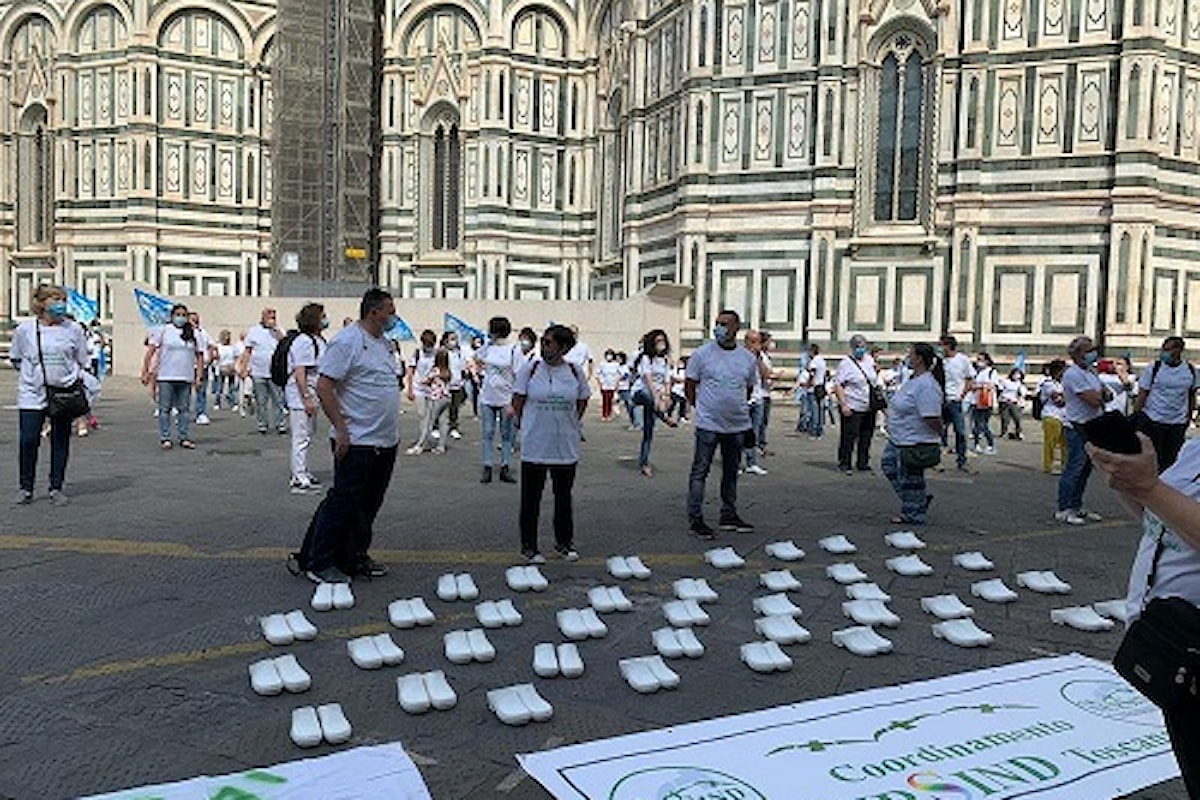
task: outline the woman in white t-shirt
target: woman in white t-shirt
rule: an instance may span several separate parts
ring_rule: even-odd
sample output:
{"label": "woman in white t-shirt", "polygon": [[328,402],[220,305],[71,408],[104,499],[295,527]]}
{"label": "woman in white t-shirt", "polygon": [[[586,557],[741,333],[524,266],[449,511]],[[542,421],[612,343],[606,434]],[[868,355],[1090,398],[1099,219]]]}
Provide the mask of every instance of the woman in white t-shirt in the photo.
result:
{"label": "woman in white t-shirt", "polygon": [[[975,451],[988,454],[996,454],[995,440],[990,427],[990,419],[995,410],[999,375],[989,354],[981,351],[977,357],[975,365],[976,374],[971,383],[971,391],[969,395],[972,418],[972,438]],[[983,441],[987,443],[985,449]]]}
{"label": "woman in white t-shirt", "polygon": [[907,367],[912,371],[890,400],[887,414],[889,442],[885,447],[881,462],[881,468],[901,502],[901,512],[890,520],[897,524],[924,524],[929,505],[933,498],[928,492],[923,467],[905,460],[906,448],[926,448],[937,454],[940,447],[945,377],[933,347],[923,343],[911,346]]}
{"label": "woman in white t-shirt", "polygon": [[1061,359],[1055,359],[1046,365],[1044,377],[1038,388],[1040,402],[1043,440],[1042,464],[1044,474],[1060,475],[1067,461],[1067,446],[1064,427],[1066,423],[1064,390],[1061,380],[1067,364]]}
{"label": "woman in white t-shirt", "polygon": [[[1151,439],[1140,433],[1141,452],[1137,455],[1120,455],[1086,444],[1086,449],[1096,467],[1107,476],[1109,485],[1120,493],[1122,501],[1135,519],[1141,522],[1143,532],[1130,575],[1126,608],[1131,624],[1142,615],[1151,602],[1169,600],[1190,604],[1200,614],[1200,441],[1193,440],[1185,444],[1174,464],[1159,476],[1156,452]],[[1192,705],[1185,703],[1178,707],[1162,709],[1164,720],[1189,798],[1200,798],[1200,716]],[[1176,642],[1200,652],[1200,640]]]}
{"label": "woman in white t-shirt", "polygon": [[194,449],[195,445],[189,437],[190,405],[192,389],[200,387],[204,365],[203,343],[189,320],[187,306],[176,303],[172,308],[170,322],[151,333],[143,362],[142,382],[147,385],[151,379],[151,362],[157,356],[158,417],[161,449],[168,450],[172,448],[170,425],[174,408],[180,448]]}
{"label": "woman in white t-shirt", "polygon": [[232,341],[231,333],[228,329],[224,329],[218,334],[217,357],[215,364],[214,408],[218,410],[222,408],[222,397],[231,411],[238,412],[236,367],[239,355],[238,348]]}
{"label": "woman in white t-shirt", "polygon": [[317,394],[318,366],[326,345],[321,332],[330,326],[323,304],[307,303],[296,315],[298,334],[291,341],[287,357],[288,380],[284,393],[289,412],[288,417],[291,436],[290,481],[289,488],[292,494],[306,494],[318,489],[319,481],[308,469],[308,455],[315,428],[319,402]]}
{"label": "woman in white t-shirt", "polygon": [[666,415],[672,403],[670,394],[672,370],[669,339],[663,329],[653,329],[643,336],[641,350],[634,363],[633,403],[642,409],[642,436],[639,454],[639,469],[647,478],[653,474],[649,461],[654,429],[655,418],[674,428],[677,424]]}
{"label": "woman in white t-shirt", "polygon": [[617,361],[615,350],[610,349],[605,350],[603,359],[596,369],[596,379],[601,395],[601,419],[605,422],[612,421],[614,408],[614,400],[621,378],[621,368]]}
{"label": "woman in white t-shirt", "polygon": [[538,547],[537,534],[541,500],[547,476],[551,481],[554,500],[554,518],[555,552],[565,560],[574,561],[579,557],[574,545],[572,491],[578,462],[582,430],[581,422],[591,392],[581,368],[564,360],[563,355],[575,345],[576,338],[571,329],[561,325],[551,325],[541,337],[540,358],[521,365],[514,382],[512,401],[513,417],[521,431],[521,494],[519,518],[522,556],[530,563],[545,563]]}
{"label": "woman in white t-shirt", "polygon": [[1007,377],[1001,380],[998,386],[1001,427],[1000,438],[1008,438],[1016,440],[1024,440],[1021,422],[1022,411],[1027,393],[1024,373],[1019,369],[1014,368]]}
{"label": "woman in white t-shirt", "polygon": [[15,503],[22,505],[32,503],[36,468],[43,424],[48,418],[50,423],[50,468],[49,481],[50,497],[56,506],[66,505],[67,498],[63,491],[71,437],[71,418],[49,417],[47,410],[46,385],[65,389],[82,380],[89,362],[86,335],[82,326],[68,318],[67,293],[62,287],[43,285],[34,290],[31,306],[36,318],[21,323],[14,332],[8,358],[19,371],[17,398],[19,425],[19,488]]}
{"label": "woman in white t-shirt", "polygon": [[479,413],[482,425],[481,453],[483,466],[481,483],[491,483],[493,478],[493,463],[495,448],[495,436],[498,428],[501,438],[501,458],[499,481],[506,483],[516,483],[510,468],[513,440],[512,404],[513,384],[517,368],[527,362],[517,347],[507,341],[512,331],[511,322],[505,317],[493,317],[489,322],[489,335],[492,340],[475,351],[475,363],[481,378],[479,390]]}
{"label": "woman in white t-shirt", "polygon": [[632,391],[633,377],[627,354],[623,351],[618,351],[616,355],[619,371],[619,377],[617,391],[617,395],[620,400],[629,420],[629,430],[636,430],[640,427],[636,416],[637,410],[632,401]]}

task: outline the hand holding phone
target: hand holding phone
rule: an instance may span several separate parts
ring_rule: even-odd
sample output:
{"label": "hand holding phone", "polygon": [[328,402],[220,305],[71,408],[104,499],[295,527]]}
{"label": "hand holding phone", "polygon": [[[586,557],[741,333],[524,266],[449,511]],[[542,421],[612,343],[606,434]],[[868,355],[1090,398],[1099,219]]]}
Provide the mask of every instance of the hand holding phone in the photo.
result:
{"label": "hand holding phone", "polygon": [[1087,441],[1096,447],[1116,453],[1132,455],[1141,453],[1141,444],[1136,434],[1136,428],[1132,420],[1119,412],[1110,411],[1082,425],[1082,431]]}

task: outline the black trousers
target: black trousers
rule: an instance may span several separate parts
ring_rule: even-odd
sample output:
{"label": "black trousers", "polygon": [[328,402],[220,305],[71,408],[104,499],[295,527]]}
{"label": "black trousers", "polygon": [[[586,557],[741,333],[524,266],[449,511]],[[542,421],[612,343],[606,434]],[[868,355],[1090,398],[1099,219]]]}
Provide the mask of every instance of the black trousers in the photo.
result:
{"label": "black trousers", "polygon": [[866,470],[870,468],[870,444],[874,435],[875,421],[875,413],[868,411],[853,411],[850,416],[841,416],[842,424],[840,430],[838,452],[839,469],[847,470],[851,468],[852,455],[856,456],[855,467],[859,470]]}
{"label": "black trousers", "polygon": [[522,552],[526,554],[539,552],[538,543],[538,525],[541,501],[547,476],[550,477],[554,502],[553,526],[556,546],[561,550],[572,547],[574,534],[572,492],[578,464],[545,464],[522,461],[521,465],[519,521]]}
{"label": "black trousers", "polygon": [[312,518],[301,550],[301,563],[305,569],[316,572],[335,566],[345,574],[352,574],[367,556],[373,537],[373,524],[382,505],[393,471],[397,447],[384,448],[352,445],[342,459],[335,460],[333,484]]}
{"label": "black trousers", "polygon": [[1166,424],[1147,419],[1140,427],[1152,441],[1157,455],[1158,471],[1161,473],[1175,463],[1186,439],[1187,423],[1179,424]]}
{"label": "black trousers", "polygon": [[1172,713],[1163,712],[1166,726],[1171,739],[1172,748],[1177,759],[1189,798],[1200,798],[1200,716],[1193,710],[1185,710]]}

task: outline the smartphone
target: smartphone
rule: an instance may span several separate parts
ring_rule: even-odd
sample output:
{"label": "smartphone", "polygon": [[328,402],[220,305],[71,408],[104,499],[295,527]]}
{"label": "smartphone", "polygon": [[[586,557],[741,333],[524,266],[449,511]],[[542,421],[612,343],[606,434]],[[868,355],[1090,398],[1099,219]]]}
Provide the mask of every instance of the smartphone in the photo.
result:
{"label": "smartphone", "polygon": [[1097,418],[1083,424],[1082,431],[1087,441],[1102,449],[1117,453],[1133,455],[1141,452],[1141,444],[1136,434],[1136,427],[1131,419],[1116,411],[1110,411]]}

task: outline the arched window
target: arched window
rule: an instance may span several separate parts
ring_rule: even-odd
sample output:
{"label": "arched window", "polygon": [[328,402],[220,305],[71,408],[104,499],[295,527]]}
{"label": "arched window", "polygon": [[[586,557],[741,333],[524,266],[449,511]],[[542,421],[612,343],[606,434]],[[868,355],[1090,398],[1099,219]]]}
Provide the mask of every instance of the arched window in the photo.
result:
{"label": "arched window", "polygon": [[1133,0],[1133,9],[1132,7],[1133,23],[1134,26],[1140,26],[1144,24],[1144,0]]}
{"label": "arched window", "polygon": [[1135,292],[1137,299],[1137,321],[1140,326],[1144,321],[1144,311],[1145,287],[1150,277],[1152,251],[1149,234],[1147,233],[1143,235],[1140,257],[1140,267],[1139,278],[1136,284]]}
{"label": "arched window", "polygon": [[461,143],[457,121],[443,117],[434,125],[432,156],[432,211],[431,244],[432,250],[456,250],[459,246],[459,220],[461,172]]}
{"label": "arched window", "polygon": [[53,216],[53,138],[47,126],[47,112],[45,106],[38,104],[30,107],[22,116],[18,144],[18,246],[22,248],[33,247],[43,248],[50,245]]}
{"label": "arched window", "polygon": [[1115,322],[1122,323],[1126,321],[1129,290],[1130,264],[1131,254],[1131,240],[1128,233],[1123,233],[1119,241],[1118,254],[1118,263],[1116,287],[1116,299]]}
{"label": "arched window", "polygon": [[1140,89],[1141,69],[1136,63],[1130,70],[1126,109],[1126,120],[1125,139],[1137,139],[1138,123],[1138,104],[1140,100]]}
{"label": "arched window", "polygon": [[966,148],[971,149],[976,148],[977,130],[977,117],[979,97],[979,80],[973,77],[970,81],[967,98],[966,139]]}
{"label": "arched window", "polygon": [[517,52],[542,58],[557,59],[564,59],[567,45],[564,28],[557,16],[543,9],[536,7],[521,13],[514,22],[513,31],[513,50]]}
{"label": "arched window", "polygon": [[698,101],[695,112],[694,139],[694,164],[701,164],[703,157],[704,127],[705,125],[705,105],[703,101]]}
{"label": "arched window", "polygon": [[873,220],[880,223],[918,221],[920,214],[921,184],[928,179],[928,170],[922,167],[928,128],[924,117],[927,76],[922,54],[917,48],[915,38],[905,31],[892,36],[880,53],[882,62],[879,76],[877,113],[878,129],[874,167]]}
{"label": "arched window", "polygon": [[708,24],[709,8],[707,3],[702,3],[700,7],[699,18],[699,29],[697,47],[698,67],[705,67],[707,62],[708,28]]}
{"label": "arched window", "polygon": [[825,98],[823,117],[823,144],[822,151],[824,156],[833,156],[833,145],[835,133],[834,129],[835,125],[834,108],[835,98],[832,90],[827,90],[825,94]]}

